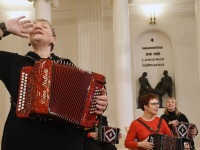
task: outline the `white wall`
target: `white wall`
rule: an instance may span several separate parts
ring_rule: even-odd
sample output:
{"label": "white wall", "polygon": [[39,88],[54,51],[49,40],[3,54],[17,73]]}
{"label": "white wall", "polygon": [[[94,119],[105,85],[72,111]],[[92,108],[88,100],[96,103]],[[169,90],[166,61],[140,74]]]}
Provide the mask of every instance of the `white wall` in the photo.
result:
{"label": "white wall", "polygon": [[[166,34],[171,39],[173,47],[174,76],[176,97],[180,110],[188,117],[190,121],[196,124],[200,130],[200,123],[198,118],[200,102],[198,79],[198,64],[196,40],[195,21],[195,16],[194,12],[189,12],[183,15],[181,13],[164,15],[157,19],[157,25],[149,25],[149,20],[143,19],[142,20],[143,16],[130,16],[130,27],[131,35],[132,49],[134,48],[134,44],[136,40],[140,35],[146,31],[153,30],[158,30]],[[117,83],[113,83],[113,66],[118,64],[113,64],[112,35],[112,17],[104,17],[104,27],[103,34],[105,57],[105,73],[107,80],[107,86],[109,101],[109,105],[107,110],[105,113],[108,117],[110,125],[118,127],[117,122],[121,120],[116,120],[115,112],[124,110],[115,110],[115,94],[114,87]],[[54,52],[64,57],[68,57],[76,64],[78,64],[78,48],[77,44],[78,40],[77,22],[76,19],[68,19],[64,20],[53,20],[52,22],[56,29],[58,36],[58,40]],[[5,50],[18,52],[21,54],[23,54],[30,49],[27,45],[28,45],[28,41],[24,39],[14,38],[14,36],[10,36],[0,41],[0,48]],[[0,135],[1,137],[3,125],[5,118],[7,112],[9,108],[9,96],[6,92],[1,82],[0,87],[0,98],[1,96],[0,105]],[[195,138],[196,146],[200,148],[200,134]],[[124,143],[125,133],[119,145],[117,145],[120,149],[124,149],[123,142]],[[136,97],[136,91],[133,91],[133,96]],[[132,75],[134,77],[136,72],[133,71]],[[135,109],[132,113],[137,114]],[[136,86],[132,89],[135,90]],[[132,56],[134,57],[134,53]]]}

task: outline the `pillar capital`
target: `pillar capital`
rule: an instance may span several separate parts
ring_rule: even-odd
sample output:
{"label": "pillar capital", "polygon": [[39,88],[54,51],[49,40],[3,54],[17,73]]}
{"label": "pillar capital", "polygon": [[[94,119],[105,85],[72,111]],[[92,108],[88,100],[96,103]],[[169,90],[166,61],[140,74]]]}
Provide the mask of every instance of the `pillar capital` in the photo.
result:
{"label": "pillar capital", "polygon": [[[111,6],[113,4],[113,0],[107,0],[107,1]],[[128,4],[131,4],[133,1],[134,0],[128,0]]]}
{"label": "pillar capital", "polygon": [[51,0],[51,3],[53,7],[58,7],[59,5],[59,0]]}
{"label": "pillar capital", "polygon": [[[53,7],[58,7],[59,5],[59,0],[49,0],[47,1],[51,1],[52,8]],[[37,2],[37,0],[27,0],[30,2],[34,2],[34,6],[35,6],[35,2]],[[45,1],[47,0],[43,0]]]}
{"label": "pillar capital", "polygon": [[133,1],[134,0],[128,0],[128,2],[130,5]]}

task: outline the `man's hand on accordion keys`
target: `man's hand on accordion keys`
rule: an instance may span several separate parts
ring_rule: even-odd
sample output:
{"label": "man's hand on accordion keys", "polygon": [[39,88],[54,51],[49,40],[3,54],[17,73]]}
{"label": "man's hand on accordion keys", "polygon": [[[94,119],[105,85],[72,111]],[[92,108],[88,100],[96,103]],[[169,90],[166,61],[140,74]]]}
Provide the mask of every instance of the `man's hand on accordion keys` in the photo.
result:
{"label": "man's hand on accordion keys", "polygon": [[101,90],[102,95],[96,96],[96,106],[97,110],[96,108],[95,113],[99,115],[102,114],[104,114],[102,113],[106,110],[108,103],[108,98],[106,94],[106,91],[103,87]]}

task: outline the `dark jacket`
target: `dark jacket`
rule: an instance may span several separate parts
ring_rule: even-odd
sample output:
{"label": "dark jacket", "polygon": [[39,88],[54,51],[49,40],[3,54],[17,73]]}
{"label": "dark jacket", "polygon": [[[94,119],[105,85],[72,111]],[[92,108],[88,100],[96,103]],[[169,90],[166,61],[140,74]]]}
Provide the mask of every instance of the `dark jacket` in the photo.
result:
{"label": "dark jacket", "polygon": [[[41,59],[40,56],[33,52],[28,52],[26,56],[22,56],[16,53],[12,53],[8,52],[0,51],[0,79],[4,84],[13,100],[10,109],[5,125],[2,139],[1,150],[82,150],[82,128],[75,126],[65,125],[61,123],[54,121],[43,121],[41,122],[37,121],[33,121],[30,119],[21,119],[16,116],[16,109],[15,105],[17,101],[19,84],[20,74],[22,67],[27,66],[33,66],[35,61]],[[57,56],[53,54],[47,59],[57,60],[61,59]],[[68,59],[62,59],[67,62],[72,62]],[[1,100],[5,100],[2,97]]]}

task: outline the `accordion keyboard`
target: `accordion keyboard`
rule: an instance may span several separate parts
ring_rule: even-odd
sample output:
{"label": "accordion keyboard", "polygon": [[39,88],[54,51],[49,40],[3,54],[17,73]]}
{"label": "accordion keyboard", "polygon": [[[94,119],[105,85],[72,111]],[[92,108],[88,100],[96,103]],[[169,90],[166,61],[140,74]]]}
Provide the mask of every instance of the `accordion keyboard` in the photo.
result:
{"label": "accordion keyboard", "polygon": [[23,69],[22,68],[21,75],[19,89],[18,95],[19,93],[17,104],[17,109],[16,107],[19,116],[23,118],[27,118],[29,115],[31,107],[31,104],[29,100],[30,98],[30,74],[32,67],[27,67]]}

